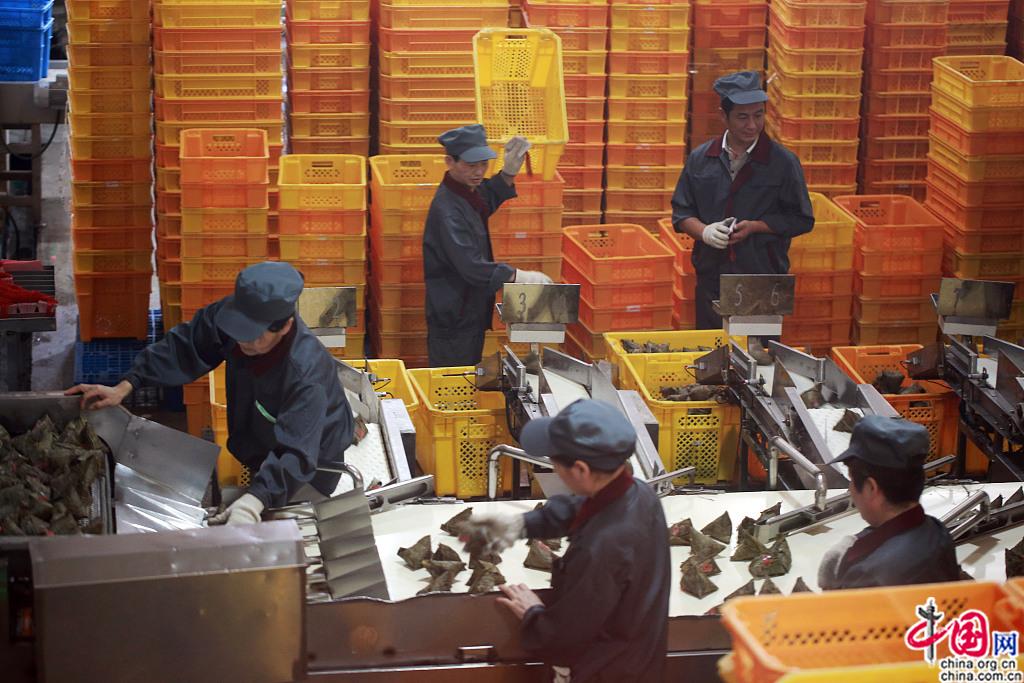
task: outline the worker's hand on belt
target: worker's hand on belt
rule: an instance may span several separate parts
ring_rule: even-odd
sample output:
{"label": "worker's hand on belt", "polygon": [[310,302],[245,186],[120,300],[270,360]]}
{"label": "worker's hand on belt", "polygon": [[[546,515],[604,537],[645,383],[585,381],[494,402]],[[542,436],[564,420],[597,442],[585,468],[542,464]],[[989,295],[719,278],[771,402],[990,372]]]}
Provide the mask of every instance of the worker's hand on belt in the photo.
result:
{"label": "worker's hand on belt", "polygon": [[702,238],[703,242],[709,246],[716,249],[725,249],[729,244],[729,240],[731,231],[730,224],[732,219],[725,219],[725,220],[712,223],[706,225],[703,231]]}
{"label": "worker's hand on belt", "polygon": [[93,410],[119,405],[134,389],[129,381],[123,381],[113,387],[94,384],[80,384],[68,389],[63,394],[67,396],[81,395],[81,408]]}
{"label": "worker's hand on belt", "polygon": [[521,284],[552,284],[552,279],[543,272],[517,269],[514,279],[514,283]]}
{"label": "worker's hand on belt", "polygon": [[525,529],[524,518],[523,514],[511,515],[481,513],[473,515],[460,526],[459,537],[465,544],[465,551],[472,553],[500,553],[512,545],[517,540],[523,538]]}
{"label": "worker's hand on belt", "polygon": [[209,518],[207,524],[212,525],[228,524],[228,525],[251,524],[260,523],[264,505],[258,498],[251,494],[245,493],[222,512]]}
{"label": "worker's hand on belt", "polygon": [[519,172],[531,147],[531,143],[524,137],[520,136],[513,136],[505,145],[504,150],[505,156],[502,171],[505,175],[512,177],[516,176]]}
{"label": "worker's hand on belt", "polygon": [[762,221],[743,220],[736,223],[733,229],[728,244],[733,245],[741,242],[751,235],[757,233],[766,233],[771,231],[768,225]]}
{"label": "worker's hand on belt", "polygon": [[522,619],[528,610],[536,606],[544,607],[544,604],[537,594],[524,584],[503,584],[498,587],[505,596],[497,598],[496,602],[510,609],[518,619]]}

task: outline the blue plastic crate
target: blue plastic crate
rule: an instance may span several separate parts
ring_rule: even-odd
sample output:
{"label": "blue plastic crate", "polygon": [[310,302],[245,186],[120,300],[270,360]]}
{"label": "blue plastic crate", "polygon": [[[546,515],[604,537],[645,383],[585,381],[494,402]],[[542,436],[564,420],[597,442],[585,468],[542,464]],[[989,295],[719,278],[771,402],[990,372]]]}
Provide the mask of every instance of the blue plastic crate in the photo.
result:
{"label": "blue plastic crate", "polygon": [[12,28],[44,30],[51,20],[54,2],[51,0],[46,3],[4,2],[0,0],[0,31]]}
{"label": "blue plastic crate", "polygon": [[0,27],[0,81],[36,81],[45,77],[48,71],[50,46],[53,22],[52,18],[43,29],[29,29]]}
{"label": "blue plastic crate", "polygon": [[[74,384],[84,383],[113,385],[120,381],[132,366],[138,353],[152,343],[159,340],[163,335],[161,310],[150,310],[149,327],[147,341],[131,340],[113,340],[105,339],[88,342],[77,341],[75,345]],[[140,408],[159,408],[163,402],[163,390],[155,387],[146,387],[131,393],[125,403],[127,407]],[[172,394],[168,407],[172,409],[175,402]]]}

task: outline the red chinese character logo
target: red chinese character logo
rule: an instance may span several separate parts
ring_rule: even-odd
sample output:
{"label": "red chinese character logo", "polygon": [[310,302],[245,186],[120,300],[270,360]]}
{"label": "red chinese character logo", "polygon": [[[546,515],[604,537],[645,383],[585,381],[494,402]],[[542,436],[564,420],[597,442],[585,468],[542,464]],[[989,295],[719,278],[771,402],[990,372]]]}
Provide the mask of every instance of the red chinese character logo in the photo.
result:
{"label": "red chinese character logo", "polygon": [[975,610],[968,610],[950,624],[949,629],[948,644],[953,655],[977,658],[986,657],[988,650],[990,637],[988,617],[985,613]]}

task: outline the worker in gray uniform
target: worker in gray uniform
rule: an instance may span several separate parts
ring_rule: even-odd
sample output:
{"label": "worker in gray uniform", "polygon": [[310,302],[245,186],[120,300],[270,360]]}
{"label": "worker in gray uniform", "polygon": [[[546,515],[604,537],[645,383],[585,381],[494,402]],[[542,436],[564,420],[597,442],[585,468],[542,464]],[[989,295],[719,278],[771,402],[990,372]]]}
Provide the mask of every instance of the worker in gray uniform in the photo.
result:
{"label": "worker in gray uniform", "polygon": [[353,441],[354,424],[352,411],[336,373],[336,361],[296,313],[296,304],[304,284],[301,274],[286,262],[262,262],[243,269],[236,278],[235,293],[199,310],[191,320],[177,325],[160,340],[139,353],[130,371],[117,386],[79,385],[68,390],[67,394],[81,394],[84,407],[101,408],[120,404],[133,390],[151,386],[174,387],[194,381],[226,363],[228,450],[253,473],[248,490],[210,523],[257,523],[263,510],[298,500],[319,500],[334,493],[340,475],[318,470],[318,466],[337,464]]}
{"label": "worker in gray uniform", "polygon": [[824,589],[840,589],[954,581],[959,579],[960,571],[952,538],[941,521],[925,514],[919,501],[925,482],[923,465],[929,451],[929,434],[925,427],[904,419],[871,415],[865,417],[854,427],[849,448],[829,463],[845,463],[849,471],[851,497],[861,516],[869,526],[854,536],[847,537],[827,552],[819,568],[819,586]]}
{"label": "worker in gray uniform", "polygon": [[497,600],[521,619],[521,638],[524,649],[553,666],[555,679],[576,683],[609,682],[656,682],[662,680],[666,651],[671,565],[665,518],[660,501],[648,484],[634,479],[627,461],[635,450],[636,432],[628,420],[611,405],[583,398],[564,408],[556,417],[531,419],[522,429],[520,444],[530,455],[550,457],[557,475],[575,495],[555,495],[542,508],[519,515],[472,515],[463,534],[499,553],[520,538],[541,539],[569,537],[568,550],[554,562],[551,594],[543,599],[524,585],[501,585],[504,597]]}
{"label": "worker in gray uniform", "polygon": [[792,238],[812,231],[814,217],[801,165],[793,153],[768,137],[764,131],[765,107],[768,97],[756,72],[738,72],[719,78],[713,85],[721,100],[721,116],[726,129],[721,137],[705,142],[691,153],[679,178],[672,200],[674,230],[692,236],[695,242],[692,258],[697,277],[695,297],[697,329],[719,329],[722,325],[721,317],[713,311],[711,301],[719,299],[719,277],[723,274],[786,274],[789,268],[788,251]]}
{"label": "worker in gray uniform", "polygon": [[430,367],[474,366],[481,360],[485,334],[490,329],[496,294],[506,282],[545,284],[552,281],[545,273],[517,269],[508,264],[494,261],[487,220],[504,202],[517,196],[514,184],[531,144],[523,137],[512,137],[506,145],[503,168],[497,175],[484,180],[488,164],[498,156],[487,144],[484,126],[475,124],[447,131],[438,138],[446,153],[447,172],[437,190],[428,212],[423,237],[423,256],[426,298],[427,341]]}

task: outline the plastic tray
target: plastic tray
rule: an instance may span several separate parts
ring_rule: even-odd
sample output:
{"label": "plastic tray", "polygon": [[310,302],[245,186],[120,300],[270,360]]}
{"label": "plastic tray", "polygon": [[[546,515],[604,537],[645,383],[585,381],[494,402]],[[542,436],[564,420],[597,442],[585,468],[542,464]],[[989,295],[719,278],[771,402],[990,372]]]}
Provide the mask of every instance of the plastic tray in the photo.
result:
{"label": "plastic tray", "polygon": [[385,210],[426,210],[433,198],[434,194],[446,171],[444,155],[394,156],[382,156],[371,157],[370,164],[374,208]]}
{"label": "plastic tray", "polygon": [[288,18],[297,21],[323,20],[334,21],[367,21],[370,17],[370,0],[288,0],[287,5]]}
{"label": "plastic tray", "polygon": [[316,210],[302,211],[280,209],[278,219],[278,232],[281,236],[290,235],[359,235],[365,233],[367,223],[364,209],[321,211]]}
{"label": "plastic tray", "polygon": [[772,9],[781,21],[790,26],[816,27],[828,30],[836,28],[858,28],[863,26],[868,2],[810,2],[783,0],[772,1]]}
{"label": "plastic tray", "polygon": [[655,75],[637,75],[613,74],[608,77],[608,96],[615,98],[633,98],[686,99],[688,91],[688,77],[684,75],[675,76]]}
{"label": "plastic tray", "polygon": [[609,26],[608,6],[596,5],[547,3],[533,2],[525,4],[523,9],[529,26],[534,27],[605,27]]}
{"label": "plastic tray", "polygon": [[[606,210],[615,213],[650,212],[660,212],[661,216],[671,212],[671,193],[663,190],[651,191],[619,190],[610,189],[605,192]],[[600,196],[598,196],[598,209],[600,204]]]}
{"label": "plastic tray", "polygon": [[459,29],[493,27],[503,27],[508,25],[508,7],[499,5],[491,6],[481,6],[463,5],[452,11],[437,11],[437,6],[419,7],[407,7],[385,3],[379,5],[379,26],[386,28],[440,29]]}
{"label": "plastic tray", "polygon": [[226,235],[220,236],[188,235],[180,238],[180,253],[171,257],[178,258],[228,257],[266,259],[268,252],[268,244],[265,235]]}
{"label": "plastic tray", "polygon": [[606,187],[610,189],[633,190],[664,190],[669,192],[674,189],[678,181],[682,170],[682,166],[672,167],[641,167],[609,166],[606,169]]}
{"label": "plastic tray", "polygon": [[431,52],[413,53],[409,52],[391,53],[381,51],[379,55],[380,73],[387,76],[396,76],[443,77],[456,76],[466,78],[473,78],[473,61],[472,52]]}
{"label": "plastic tray", "polygon": [[668,282],[655,285],[645,284],[628,285],[616,284],[601,285],[593,283],[579,272],[569,261],[562,261],[562,281],[580,285],[580,298],[594,302],[594,305],[604,309],[626,310],[633,306],[642,306],[646,307],[663,306],[670,298],[672,291],[672,283]]}
{"label": "plastic tray", "polygon": [[942,0],[924,0],[920,2],[906,2],[906,0],[873,0],[867,4],[866,18],[870,23],[929,24],[946,23],[948,19],[949,2]]}
{"label": "plastic tray", "polygon": [[962,179],[969,182],[1024,180],[1024,155],[1011,155],[968,157],[961,154],[936,136],[930,134],[931,146],[930,157],[938,163]]}
{"label": "plastic tray", "polygon": [[353,155],[292,155],[281,158],[280,189],[280,208],[288,210],[341,210],[366,209],[366,158]]}
{"label": "plastic tray", "polygon": [[148,260],[144,268],[136,272],[92,275],[81,273],[75,275],[76,298],[79,308],[79,337],[82,342],[89,342],[96,338],[124,338],[147,339],[152,272]]}
{"label": "plastic tray", "polygon": [[1017,205],[1021,204],[1020,183],[1014,181],[994,183],[967,182],[930,158],[927,165],[927,178],[930,185],[938,189],[964,207],[976,207]]}
{"label": "plastic tray", "polygon": [[604,225],[600,226],[577,226],[564,229],[563,252],[565,258],[574,264],[581,273],[595,283],[628,282],[648,282],[671,281],[673,256],[670,251],[642,227],[634,225]]}
{"label": "plastic tray", "polygon": [[69,44],[132,44],[141,45],[148,44],[150,39],[150,23],[148,18],[137,21],[101,20],[71,20],[67,21],[68,40]]}
{"label": "plastic tray", "polygon": [[679,144],[673,145],[606,145],[607,163],[610,166],[666,166],[681,167],[686,159],[686,146]]}
{"label": "plastic tray", "polygon": [[673,31],[623,28],[612,28],[609,34],[609,44],[612,52],[622,52],[643,53],[647,52],[686,53],[689,48],[689,29],[678,29]]}
{"label": "plastic tray", "polygon": [[1024,276],[1024,262],[1019,253],[987,254],[964,254],[954,250],[948,250],[946,254],[943,267],[945,271],[960,279],[990,279],[1013,278]]}
{"label": "plastic tray", "polygon": [[269,156],[266,131],[258,129],[206,129],[196,128],[182,131],[179,158],[181,166],[182,180],[187,183],[268,183]]}
{"label": "plastic tray", "polygon": [[193,74],[183,75],[155,74],[155,96],[178,99],[212,98],[233,99],[248,99],[282,95],[282,82],[280,74],[262,74],[199,75]]}
{"label": "plastic tray", "polygon": [[854,290],[854,275],[852,271],[826,274],[820,273],[806,273],[797,275],[795,293],[798,297],[807,296],[830,296],[839,297],[852,294]]}
{"label": "plastic tray", "polygon": [[164,28],[217,29],[244,28],[258,29],[278,27],[281,23],[280,7],[275,4],[252,5],[204,4],[192,5],[188,4],[176,5],[156,2],[153,6],[153,26]]}
{"label": "plastic tray", "polygon": [[954,121],[965,130],[969,132],[1003,132],[1018,131],[1024,128],[1024,107],[985,107],[969,106],[956,98],[933,86],[933,106],[936,112],[950,120]]}
{"label": "plastic tray", "polygon": [[[289,119],[291,131],[295,137],[316,139],[323,138],[362,138],[369,135],[369,114],[329,113],[331,114],[292,114]],[[327,150],[317,150],[318,153],[328,153]]]}
{"label": "plastic tray", "polygon": [[339,45],[343,44],[356,45],[365,45],[370,43],[371,34],[369,21],[332,21],[322,20],[308,21],[288,20],[287,25],[287,36],[289,45]]}
{"label": "plastic tray", "polygon": [[364,91],[369,89],[369,69],[362,67],[355,67],[351,68],[338,68],[322,69],[316,68],[288,69],[289,82],[291,90],[310,91]]}
{"label": "plastic tray", "polygon": [[[986,231],[1017,230],[1024,241],[1024,203],[1013,206],[983,206],[972,208],[964,207],[935,187],[930,185],[926,203],[933,213],[950,225],[965,231]],[[994,246],[983,251],[1005,251]],[[966,252],[974,252],[979,250],[960,250]],[[1006,240],[1001,240],[1002,244],[1006,245]]]}
{"label": "plastic tray", "polygon": [[297,235],[283,234],[279,236],[280,258],[285,261],[308,260],[366,260],[366,233],[358,235],[347,236],[335,235]]}

